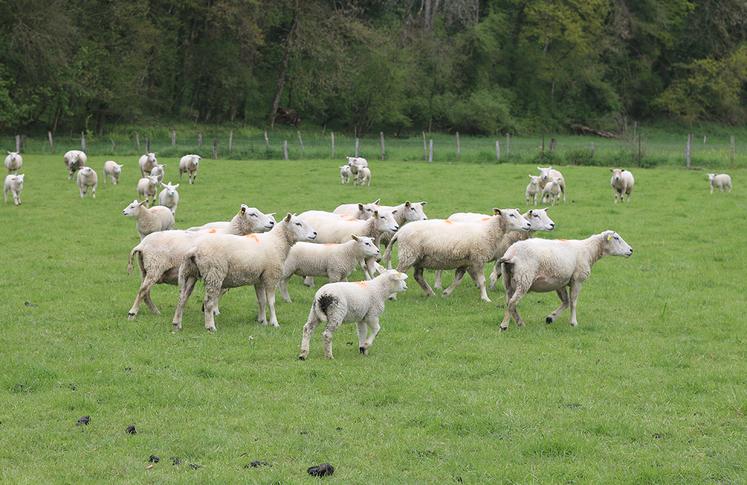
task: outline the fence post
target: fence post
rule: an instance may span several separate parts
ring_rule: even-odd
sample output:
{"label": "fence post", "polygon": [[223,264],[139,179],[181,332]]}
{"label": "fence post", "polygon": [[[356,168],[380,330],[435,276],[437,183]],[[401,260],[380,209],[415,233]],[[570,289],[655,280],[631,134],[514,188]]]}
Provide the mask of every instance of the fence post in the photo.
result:
{"label": "fence post", "polygon": [[174,146],[176,145],[176,131],[177,130],[173,129],[171,131],[171,145]]}
{"label": "fence post", "polygon": [[15,143],[16,147],[15,150],[18,154],[19,153],[21,152],[21,137],[18,133],[15,137]]}
{"label": "fence post", "polygon": [[429,141],[429,146],[428,161],[429,163],[433,161],[433,140],[432,137]]}
{"label": "fence post", "polygon": [[81,132],[81,150],[85,153],[87,153],[87,146],[85,134],[84,132]]}
{"label": "fence post", "polygon": [[637,135],[637,143],[638,147],[637,160],[639,167],[642,157],[641,138],[641,136],[639,132]]}
{"label": "fence post", "polygon": [[506,145],[505,150],[507,158],[508,157],[510,156],[510,145],[511,135],[510,133],[506,133]]}
{"label": "fence post", "polygon": [[594,158],[595,154],[595,143],[593,142],[591,142],[590,147],[591,154],[591,158]]}
{"label": "fence post", "polygon": [[460,136],[458,130],[456,133],[456,156],[457,160],[459,160],[461,155]]}
{"label": "fence post", "polygon": [[288,160],[288,144],[287,140],[284,140],[283,143],[283,158],[284,160]]}
{"label": "fence post", "polygon": [[544,132],[542,136],[541,147],[541,154],[544,154],[545,148],[545,137]]}
{"label": "fence post", "polygon": [[213,139],[212,150],[212,157],[213,159],[217,159],[218,157],[218,142],[216,138]]}
{"label": "fence post", "polygon": [[110,138],[110,140],[112,147],[112,153],[113,155],[116,148],[116,145],[114,140],[111,136]]}
{"label": "fence post", "polygon": [[704,135],[703,138],[703,144],[706,144],[707,142],[707,135]]}
{"label": "fence post", "polygon": [[197,142],[198,142],[198,146],[202,146],[203,142],[203,135],[200,131],[200,133],[198,133]]}
{"label": "fence post", "polygon": [[150,138],[146,136],[145,141],[146,149],[146,153],[151,153],[151,147]]}
{"label": "fence post", "polygon": [[233,130],[230,130],[229,134],[228,147],[228,152],[230,153],[232,152],[233,144]]}
{"label": "fence post", "polygon": [[139,135],[137,132],[135,134],[136,144],[138,152],[139,153],[141,153],[141,147]]}
{"label": "fence post", "polygon": [[554,152],[556,148],[557,144],[557,140],[553,137],[550,141],[549,150],[550,152]]}
{"label": "fence post", "polygon": [[686,165],[688,169],[691,167],[691,153],[692,137],[692,133],[688,134],[685,150]]}
{"label": "fence post", "polygon": [[269,139],[268,134],[266,128],[264,131],[264,135],[265,145],[266,149],[269,149]]}
{"label": "fence post", "polygon": [[334,159],[335,157],[335,136],[333,130],[331,133],[331,158]]}
{"label": "fence post", "polygon": [[735,143],[735,139],[734,135],[730,135],[730,159],[731,163],[734,163],[735,159],[736,150]]}
{"label": "fence post", "polygon": [[426,160],[427,160],[428,152],[426,138],[425,131],[422,132],[423,143],[424,155],[423,159]]}
{"label": "fence post", "polygon": [[301,150],[302,157],[304,156],[305,150],[303,142],[301,132],[300,134],[300,130],[297,130],[297,135]]}
{"label": "fence post", "polygon": [[358,157],[359,155],[360,140],[357,136],[355,139],[355,157]]}
{"label": "fence post", "polygon": [[385,143],[384,134],[382,130],[380,133],[380,159],[383,161],[385,158]]}
{"label": "fence post", "polygon": [[495,144],[496,156],[496,160],[499,161],[500,161],[500,144],[499,140],[496,140]]}
{"label": "fence post", "polygon": [[53,154],[54,152],[54,144],[52,132],[48,130],[48,139],[50,147],[50,150]]}

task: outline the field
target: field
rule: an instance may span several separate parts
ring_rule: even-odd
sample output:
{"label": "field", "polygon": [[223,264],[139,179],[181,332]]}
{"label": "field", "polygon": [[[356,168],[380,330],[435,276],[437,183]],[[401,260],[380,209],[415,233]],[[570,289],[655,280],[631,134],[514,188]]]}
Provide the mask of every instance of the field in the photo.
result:
{"label": "field", "polygon": [[[133,222],[120,212],[135,196],[136,156],[120,157],[126,164],[120,186],[99,186],[98,198],[81,200],[73,183],[68,181],[60,156],[26,155],[24,205],[1,207],[3,255],[0,349],[0,481],[10,483],[208,482],[315,483],[305,468],[327,461],[338,469],[328,483],[542,482],[739,483],[747,482],[747,340],[745,291],[747,219],[746,169],[733,169],[734,193],[709,195],[705,171],[670,168],[636,169],[637,186],[631,204],[613,206],[607,167],[562,167],[570,190],[568,203],[549,210],[557,226],[552,238],[581,238],[608,228],[616,230],[636,249],[633,258],[605,258],[597,263],[579,298],[578,327],[570,328],[566,311],[553,326],[542,322],[557,305],[555,294],[530,294],[519,307],[528,325],[501,333],[502,292],[490,292],[494,304],[481,303],[472,281],[465,281],[450,299],[426,298],[415,282],[382,315],[382,329],[367,358],[357,354],[355,326],[345,325],[335,334],[335,361],[322,358],[320,329],[314,334],[309,361],[297,361],[301,332],[313,293],[294,278],[290,289],[294,304],[277,303],[281,329],[258,326],[253,289],[231,290],[222,301],[217,334],[203,329],[200,285],[189,303],[182,332],[173,335],[170,323],[177,297],[175,286],[158,286],[152,294],[163,315],[151,315],[144,306],[136,322],[126,320],[140,277],[126,273],[127,255],[138,239]],[[429,217],[442,217],[456,211],[487,211],[494,207],[524,207],[523,192],[531,166],[512,164],[372,162],[373,187],[339,186],[336,160],[204,161],[196,186],[182,185],[177,227],[231,218],[242,202],[279,215],[313,208],[331,210],[342,202],[427,200]],[[175,180],[176,158],[165,158],[168,179]],[[102,178],[103,156],[93,156],[91,164]],[[147,470],[149,455],[158,455],[162,461]],[[253,460],[265,460],[270,467],[246,467]],[[83,415],[91,416],[88,426],[75,426]],[[133,424],[138,434],[124,433]]]}

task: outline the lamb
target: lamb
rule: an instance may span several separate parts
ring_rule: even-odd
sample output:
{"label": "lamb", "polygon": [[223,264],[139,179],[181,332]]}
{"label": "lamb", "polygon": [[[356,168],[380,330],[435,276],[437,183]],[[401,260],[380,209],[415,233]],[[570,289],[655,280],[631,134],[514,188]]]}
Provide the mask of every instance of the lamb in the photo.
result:
{"label": "lamb", "polygon": [[276,223],[272,213],[266,215],[257,209],[246,205],[247,204],[241,204],[239,212],[229,221],[212,222],[203,225],[189,228],[188,231],[204,231],[208,230],[214,232],[226,234],[243,235],[259,232],[263,232],[271,230]]}
{"label": "lamb", "polygon": [[634,186],[635,182],[633,174],[631,172],[624,169],[609,169],[612,173],[610,184],[613,190],[614,202],[617,203],[619,198],[620,202],[624,201],[627,195],[627,201],[629,202]]}
{"label": "lamb", "polygon": [[157,157],[155,153],[146,153],[139,158],[139,165],[142,178],[150,174],[153,168],[158,165]]}
{"label": "lamb", "polygon": [[193,154],[189,154],[181,157],[179,164],[179,175],[181,179],[183,173],[188,173],[189,184],[193,184],[196,180],[197,173],[201,159],[200,155]]}
{"label": "lamb", "polygon": [[582,284],[590,275],[592,267],[597,260],[606,255],[631,257],[633,250],[615,231],[608,230],[583,240],[558,240],[532,239],[518,242],[510,247],[500,261],[506,289],[507,305],[503,320],[500,325],[501,330],[506,330],[512,317],[520,327],[524,323],[516,308],[522,297],[529,292],[543,292],[556,291],[561,301],[561,305],[546,317],[546,323],[553,323],[564,309],[570,306],[571,311],[570,324],[575,327],[578,323],[576,314],[577,300]]}
{"label": "lamb", "polygon": [[409,222],[424,220],[428,219],[424,211],[424,206],[428,203],[425,201],[411,203],[409,200],[403,203],[396,206],[387,206],[383,205],[379,206],[379,211],[392,213],[395,220],[400,227]]}
{"label": "lamb", "polygon": [[[139,310],[140,303],[144,300],[154,314],[160,314],[150,297],[150,290],[156,284],[162,283],[174,285],[178,285],[178,269],[188,250],[192,248],[198,238],[218,234],[222,232],[213,228],[202,231],[189,231],[171,230],[152,233],[143,238],[141,242],[131,250],[128,265],[128,272],[132,272],[132,259],[137,256],[139,260],[142,280],[134,303],[127,316],[131,320],[135,318]],[[241,225],[233,226],[233,230],[240,231],[236,235],[265,232],[273,227],[275,223],[274,219],[253,208],[246,207],[245,213],[256,213],[256,217],[247,216],[246,220]],[[220,313],[216,307],[216,314]]]}
{"label": "lamb", "polygon": [[549,180],[544,186],[542,190],[542,194],[541,201],[544,204],[550,202],[554,206],[559,199],[562,191],[561,185],[555,180]]}
{"label": "lamb", "polygon": [[157,177],[153,176],[146,176],[138,180],[137,187],[138,198],[143,198],[146,203],[147,207],[155,204],[157,192],[157,186],[158,184]]}
{"label": "lamb", "polygon": [[351,173],[357,177],[359,168],[368,167],[368,163],[366,159],[361,157],[346,157],[346,158],[350,167]]}
{"label": "lamb", "polygon": [[95,200],[97,185],[98,184],[97,173],[90,167],[85,166],[81,168],[77,175],[77,183],[79,190],[80,196],[82,199],[86,195],[89,188],[92,188],[92,196]]}
{"label": "lamb", "polygon": [[107,177],[109,177],[112,184],[118,184],[119,177],[120,177],[123,164],[118,164],[114,161],[110,160],[105,162],[104,167],[104,173],[105,177],[104,182],[106,184]]}
{"label": "lamb", "polygon": [[538,176],[529,175],[530,181],[526,188],[525,193],[525,198],[527,205],[529,205],[530,197],[533,201],[533,205],[536,206],[537,202],[538,195],[541,195],[542,191],[540,187],[540,177]]}
{"label": "lamb", "polygon": [[724,192],[724,191],[731,192],[732,188],[732,181],[730,175],[726,174],[718,174],[710,173],[706,175],[708,175],[710,186],[710,193],[713,194],[715,188],[719,189],[719,191]]}
{"label": "lamb", "polygon": [[177,190],[180,184],[172,185],[170,181],[166,184],[161,183],[163,190],[159,194],[159,205],[169,208],[174,216],[176,212],[179,201],[180,196]]}
{"label": "lamb", "polygon": [[4,201],[7,205],[8,197],[8,192],[11,192],[15,206],[21,205],[21,191],[22,193],[25,174],[10,174],[5,177],[4,184]]}
{"label": "lamb", "polygon": [[283,299],[287,302],[292,302],[288,293],[288,281],[295,274],[303,276],[327,276],[330,282],[336,282],[345,280],[353,272],[359,261],[372,257],[378,257],[380,252],[373,239],[369,237],[352,235],[352,239],[344,243],[336,244],[320,244],[300,242],[292,247],[285,262],[283,273],[280,283],[280,288]]}
{"label": "lamb", "polygon": [[165,169],[166,165],[164,164],[156,164],[152,169],[150,173],[151,176],[155,176],[156,177],[159,184],[161,183],[164,178],[165,174]]}
{"label": "lamb", "polygon": [[379,209],[380,198],[374,201],[374,202],[366,204],[359,203],[355,204],[343,204],[334,209],[333,213],[341,216],[346,219],[358,219],[365,220],[370,218],[374,212]]}
{"label": "lamb", "polygon": [[352,173],[349,165],[343,165],[339,167],[340,171],[340,176],[341,184],[347,184],[350,180]]}
{"label": "lamb", "polygon": [[63,160],[68,171],[69,175],[68,179],[71,180],[77,171],[83,167],[87,165],[87,155],[83,151],[77,150],[70,150],[63,155]]}
{"label": "lamb", "polygon": [[204,305],[205,326],[208,331],[215,331],[214,311],[223,290],[249,285],[254,285],[259,305],[258,321],[263,325],[267,324],[266,315],[266,305],[270,306],[270,324],[275,327],[279,327],[275,310],[275,289],[283,273],[284,262],[291,248],[296,242],[304,240],[314,240],[317,234],[307,223],[289,212],[270,232],[257,235],[238,236],[222,234],[199,239],[194,247],[189,250],[179,269],[180,299],[174,315],[173,324],[175,330],[181,330],[183,310],[198,278],[203,279],[205,288]]}
{"label": "lamb", "polygon": [[157,206],[149,208],[144,206],[146,201],[141,202],[136,199],[123,210],[123,215],[136,218],[136,227],[142,241],[147,235],[155,232],[173,229],[175,222],[173,214],[169,208],[161,206]]}
{"label": "lamb", "polygon": [[323,334],[325,358],[333,359],[332,346],[332,335],[341,324],[347,322],[356,322],[358,329],[359,352],[366,356],[380,329],[379,318],[385,308],[385,303],[389,295],[403,292],[407,289],[406,280],[408,275],[389,269],[370,281],[328,283],[320,288],[315,295],[307,321],[303,328],[303,334],[299,359],[304,361],[308,357],[311,336],[316,326],[322,321],[328,322]]}
{"label": "lamb", "polygon": [[360,167],[356,178],[353,185],[357,185],[361,186],[365,185],[370,186],[371,182],[371,170],[367,167]]}
{"label": "lamb", "polygon": [[554,169],[550,166],[545,168],[541,167],[537,167],[540,172],[539,176],[540,180],[539,187],[544,190],[546,184],[550,182],[550,181],[554,181],[558,184],[563,196],[563,202],[566,203],[566,185],[565,180],[563,176],[559,171]]}
{"label": "lamb", "polygon": [[10,175],[12,173],[17,174],[22,167],[23,163],[23,159],[21,155],[16,152],[8,151],[4,163],[5,167]]}
{"label": "lamb", "polygon": [[435,294],[423,277],[423,269],[457,269],[453,284],[443,292],[444,297],[450,295],[459,284],[467,271],[480,288],[481,300],[490,302],[486,290],[483,271],[484,265],[494,257],[497,246],[507,231],[528,231],[531,227],[528,221],[515,209],[493,209],[496,215],[481,223],[456,223],[446,220],[432,220],[412,222],[408,224],[395,234],[384,255],[384,260],[389,262],[393,246],[399,241],[399,258],[397,270],[403,272],[414,266],[414,277],[429,297]]}

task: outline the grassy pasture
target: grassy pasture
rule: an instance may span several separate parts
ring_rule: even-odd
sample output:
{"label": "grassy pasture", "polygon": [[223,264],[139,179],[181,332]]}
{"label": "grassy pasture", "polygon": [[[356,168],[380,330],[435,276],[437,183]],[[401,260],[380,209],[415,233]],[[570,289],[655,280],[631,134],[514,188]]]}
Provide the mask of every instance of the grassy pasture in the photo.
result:
{"label": "grassy pasture", "polygon": [[[0,359],[0,481],[9,483],[196,482],[318,483],[306,474],[306,467],[328,461],[338,469],[329,483],[515,482],[744,483],[747,478],[747,332],[744,319],[747,221],[746,170],[732,170],[734,193],[709,195],[705,172],[669,168],[637,169],[637,188],[629,205],[613,205],[607,168],[564,167],[570,201],[549,211],[558,226],[552,238],[581,238],[608,228],[617,230],[636,250],[632,259],[606,258],[597,263],[580,296],[577,328],[570,328],[566,311],[553,326],[544,325],[544,316],[557,306],[555,294],[529,294],[518,307],[528,326],[499,333],[503,294],[492,291],[493,304],[482,303],[468,277],[451,298],[426,298],[415,282],[382,315],[382,329],[367,358],[357,354],[355,326],[345,325],[334,336],[335,361],[323,360],[320,329],[314,334],[309,361],[296,361],[301,332],[313,293],[294,278],[290,287],[293,304],[278,303],[279,329],[257,326],[254,291],[249,288],[229,291],[222,302],[215,335],[203,330],[199,285],[185,313],[183,332],[172,335],[170,323],[178,293],[174,286],[158,286],[152,294],[163,315],[151,315],[144,306],[136,322],[125,319],[140,279],[125,272],[128,251],[139,241],[133,222],[120,212],[135,197],[136,157],[127,157],[120,186],[103,185],[103,156],[90,157],[101,178],[97,199],[79,199],[76,186],[68,180],[60,156],[26,156],[24,205],[0,207],[2,252]],[[177,227],[230,218],[243,202],[269,213],[333,208],[342,202],[427,200],[429,217],[442,217],[456,211],[487,211],[492,207],[521,207],[529,167],[520,165],[372,162],[373,186],[365,189],[338,185],[337,161],[220,161],[205,161],[196,186],[182,185]],[[165,179],[175,180],[176,159],[170,158]],[[244,468],[252,460],[267,460],[273,467]],[[146,470],[150,454],[160,455],[161,462]],[[75,426],[82,415],[91,415],[89,426]],[[138,427],[136,436],[124,433],[130,423]]]}

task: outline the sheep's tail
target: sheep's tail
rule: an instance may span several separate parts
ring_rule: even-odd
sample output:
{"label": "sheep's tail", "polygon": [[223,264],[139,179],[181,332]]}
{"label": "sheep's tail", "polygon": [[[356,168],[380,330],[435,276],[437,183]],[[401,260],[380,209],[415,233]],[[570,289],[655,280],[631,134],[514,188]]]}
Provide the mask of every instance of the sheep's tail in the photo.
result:
{"label": "sheep's tail", "polygon": [[394,235],[390,240],[387,246],[387,248],[382,258],[382,262],[387,264],[387,267],[390,263],[392,250],[394,246],[398,239],[398,237],[400,233],[398,232],[394,234]]}
{"label": "sheep's tail", "polygon": [[501,264],[501,273],[503,277],[503,284],[507,291],[508,291],[513,284],[513,270],[514,264],[511,260],[511,258],[506,258],[504,255],[497,264]]}
{"label": "sheep's tail", "polygon": [[142,250],[139,244],[133,248],[129,254],[128,260],[128,264],[127,268],[128,274],[131,274],[133,269],[133,259],[136,253],[138,255],[139,263],[141,269],[141,273],[144,277],[145,273],[142,255]]}
{"label": "sheep's tail", "polygon": [[313,310],[319,320],[324,322],[328,322],[328,317],[327,313],[330,308],[334,306],[338,303],[338,299],[334,295],[326,294],[322,294],[314,299]]}
{"label": "sheep's tail", "polygon": [[188,277],[202,278],[201,277],[196,261],[196,249],[192,248],[187,253],[179,268],[178,279],[178,283],[180,287],[183,287]]}

